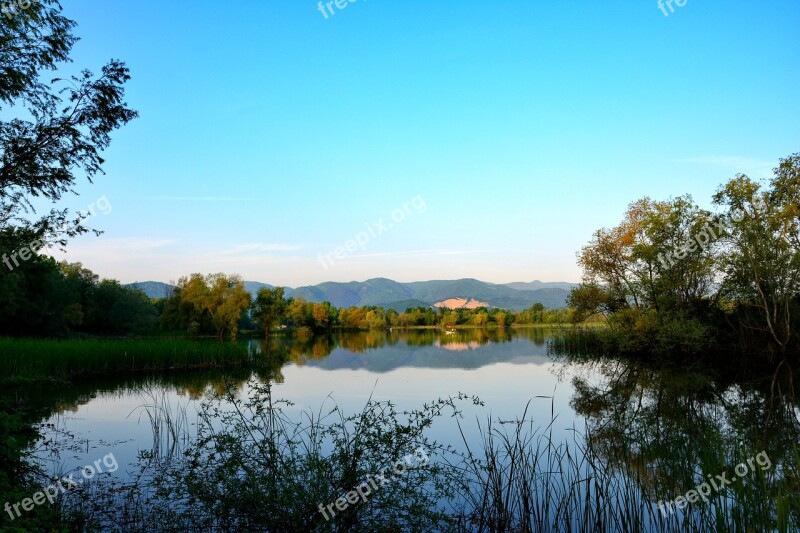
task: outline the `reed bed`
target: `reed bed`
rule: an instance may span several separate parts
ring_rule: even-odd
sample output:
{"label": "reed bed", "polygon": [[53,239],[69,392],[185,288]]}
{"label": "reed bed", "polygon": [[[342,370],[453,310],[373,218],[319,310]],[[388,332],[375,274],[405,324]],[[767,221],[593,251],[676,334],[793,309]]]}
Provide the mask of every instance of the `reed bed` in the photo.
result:
{"label": "reed bed", "polygon": [[[535,424],[526,409],[518,420],[500,421],[490,418],[478,425],[479,439],[465,437],[473,426],[459,423],[463,448],[428,440],[423,433],[438,417],[455,415],[465,403],[477,401],[465,396],[432,402],[410,416],[397,414],[389,403],[369,401],[362,412],[345,418],[336,408],[328,414],[307,412],[298,420],[288,418],[279,400],[273,400],[270,387],[251,383],[249,398],[218,397],[205,403],[197,436],[189,442],[180,437],[188,430],[181,410],[168,407],[163,399],[151,398],[143,408],[152,414],[155,442],[180,440],[179,453],[167,453],[168,461],[154,461],[154,453],[145,454],[141,477],[128,486],[97,492],[80,506],[89,529],[104,530],[108,524],[124,524],[125,531],[377,531],[525,532],[664,531],[797,531],[800,524],[798,473],[800,456],[750,478],[711,495],[708,502],[667,514],[658,509],[658,499],[672,499],[707,478],[754,454],[751,448],[694,450],[702,455],[701,465],[679,450],[656,461],[642,461],[647,452],[631,441],[608,450],[593,443],[592,433],[572,428],[567,437],[555,435],[556,414],[543,426]],[[431,457],[430,464],[410,471],[328,521],[321,517],[318,506],[335,500],[392,459],[417,446],[427,449]]]}
{"label": "reed bed", "polygon": [[187,369],[216,369],[242,367],[255,363],[246,345],[229,342],[199,341],[184,339],[87,339],[73,340],[0,338],[0,375],[5,379],[58,379],[67,380],[100,374]]}

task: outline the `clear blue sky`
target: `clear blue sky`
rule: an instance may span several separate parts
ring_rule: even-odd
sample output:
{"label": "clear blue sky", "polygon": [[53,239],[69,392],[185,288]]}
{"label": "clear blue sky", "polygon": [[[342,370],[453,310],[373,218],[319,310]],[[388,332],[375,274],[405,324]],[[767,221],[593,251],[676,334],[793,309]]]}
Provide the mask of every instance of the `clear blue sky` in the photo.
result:
{"label": "clear blue sky", "polygon": [[[126,99],[142,116],[115,134],[103,175],[66,204],[80,209],[104,195],[114,208],[93,220],[104,236],[73,240],[67,258],[120,281],[172,280],[194,271],[240,273],[247,279],[292,286],[384,276],[403,281],[471,277],[496,282],[580,279],[574,255],[597,228],[617,224],[629,202],[646,195],[659,199],[689,192],[704,205],[719,184],[740,172],[766,178],[779,158],[800,150],[800,4],[795,0],[714,2],[691,0],[665,17],[655,1],[589,2],[476,1],[442,2],[359,0],[325,18],[313,0],[186,2],[67,0],[64,11],[79,23],[73,68],[99,69],[110,57],[124,59],[133,73]],[[392,226],[343,259],[318,260],[381,219]],[[392,211],[409,206],[401,222],[392,223]]]}

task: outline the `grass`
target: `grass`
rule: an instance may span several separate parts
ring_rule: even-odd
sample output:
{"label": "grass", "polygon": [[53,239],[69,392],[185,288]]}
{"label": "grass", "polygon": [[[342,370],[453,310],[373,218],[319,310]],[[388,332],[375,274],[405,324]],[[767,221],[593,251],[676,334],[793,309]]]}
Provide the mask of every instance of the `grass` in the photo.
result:
{"label": "grass", "polygon": [[[123,525],[126,531],[284,531],[288,523],[303,531],[442,531],[465,532],[588,531],[794,531],[800,524],[797,483],[800,458],[795,451],[793,459],[712,494],[709,501],[673,514],[660,512],[657,500],[671,499],[753,455],[754,449],[721,450],[704,444],[700,462],[676,449],[661,462],[643,461],[643,449],[631,442],[614,447],[613,454],[594,443],[594,434],[572,431],[574,437],[554,438],[555,412],[544,427],[534,423],[527,409],[517,421],[489,420],[479,427],[480,439],[467,439],[459,423],[465,451],[428,440],[424,432],[436,418],[454,416],[467,404],[480,400],[465,396],[434,401],[411,413],[396,413],[391,403],[369,401],[362,412],[347,417],[335,407],[288,418],[282,401],[273,399],[270,386],[252,382],[248,400],[228,392],[207,402],[200,413],[197,435],[188,440],[182,436],[189,429],[179,411],[154,401],[154,426],[165,427],[171,442],[190,443],[163,456],[144,454],[141,475],[125,486],[101,487],[70,505],[81,510],[89,530],[105,530],[110,524]],[[431,455],[431,463],[408,471],[327,520],[319,513],[320,505],[332,502],[388,467],[395,459],[420,446]]]}
{"label": "grass", "polygon": [[4,380],[49,379],[69,380],[99,374],[195,369],[216,369],[242,367],[253,364],[252,358],[245,345],[227,342],[195,341],[185,339],[121,340],[91,339],[79,340],[25,339],[0,338],[0,372]]}

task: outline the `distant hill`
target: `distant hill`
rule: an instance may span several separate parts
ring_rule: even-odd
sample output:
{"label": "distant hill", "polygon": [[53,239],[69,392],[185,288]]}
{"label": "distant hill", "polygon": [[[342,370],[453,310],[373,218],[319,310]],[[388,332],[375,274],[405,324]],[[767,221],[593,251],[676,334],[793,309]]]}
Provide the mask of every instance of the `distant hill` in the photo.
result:
{"label": "distant hill", "polygon": [[[495,284],[472,279],[448,280],[437,280],[407,283],[402,283],[384,278],[375,278],[360,282],[325,282],[317,285],[294,288],[285,288],[285,297],[300,297],[314,303],[327,301],[336,307],[375,306],[396,309],[399,313],[411,307],[431,307],[440,302],[464,300],[484,303],[488,306],[516,310],[523,310],[539,302],[547,308],[562,308],[566,306],[566,299],[573,284],[564,282],[548,283],[537,281],[529,283]],[[175,287],[165,283],[149,281],[128,284],[144,291],[151,298],[163,298],[169,296]],[[244,281],[246,290],[254,296],[261,287],[274,288],[269,284],[252,281]]]}
{"label": "distant hill", "polygon": [[398,303],[410,300],[421,302],[421,305],[429,306],[452,299],[468,299],[484,302],[489,306],[517,310],[526,309],[536,303],[541,303],[547,308],[562,308],[566,306],[566,301],[569,291],[564,288],[545,287],[540,289],[520,290],[504,285],[488,283],[473,279],[449,280],[440,280],[406,283],[401,283],[383,278],[377,278],[359,282],[327,282],[312,286],[300,287],[287,292],[287,296],[300,297],[312,302],[320,302],[327,301],[337,307],[343,307],[372,305],[396,308]]}
{"label": "distant hill", "polygon": [[259,282],[249,281],[244,281],[245,289],[250,294],[255,297],[259,290],[262,288],[272,289],[274,286],[267,284]]}
{"label": "distant hill", "polygon": [[[300,296],[308,301],[315,302],[329,301],[333,305],[337,307],[366,306],[382,306],[389,303],[414,299],[413,292],[400,283],[384,278],[376,278],[361,282],[349,282],[345,283],[333,282],[326,282],[314,286],[302,287],[289,291],[289,296],[295,297]],[[423,305],[431,305],[428,300],[420,299],[424,301]]]}
{"label": "distant hill", "polygon": [[141,290],[151,299],[162,298],[166,298],[170,296],[175,288],[175,286],[160,282],[154,281],[146,281],[144,282],[137,282],[124,285],[124,286]]}
{"label": "distant hill", "polygon": [[423,307],[423,308],[432,307],[431,305],[427,303],[420,300],[412,299],[405,300],[379,305],[386,309],[393,309],[399,313],[405,312],[407,309]]}
{"label": "distant hill", "polygon": [[509,287],[518,290],[537,290],[547,288],[557,288],[569,291],[578,284],[574,283],[566,282],[542,282],[538,280],[535,280],[531,282],[516,282],[504,284]]}

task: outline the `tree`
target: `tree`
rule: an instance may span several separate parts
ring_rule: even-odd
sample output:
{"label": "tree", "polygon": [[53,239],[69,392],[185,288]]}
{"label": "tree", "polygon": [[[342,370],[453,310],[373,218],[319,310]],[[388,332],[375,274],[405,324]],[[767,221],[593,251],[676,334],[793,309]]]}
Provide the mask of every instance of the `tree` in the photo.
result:
{"label": "tree", "polygon": [[375,308],[368,311],[365,316],[365,320],[368,328],[371,329],[385,329],[387,325],[387,321],[383,309]]}
{"label": "tree", "polygon": [[82,222],[89,215],[78,213],[71,218],[66,210],[52,210],[37,220],[28,217],[35,212],[31,198],[43,198],[55,203],[72,190],[80,177],[92,180],[102,169],[103,159],[100,153],[109,146],[112,132],[137,116],[124,101],[124,84],[131,78],[123,62],[113,60],[104,66],[99,77],[86,70],[68,80],[54,79],[49,86],[39,79],[47,72],[55,71],[61,63],[69,62],[71,49],[78,39],[71,33],[76,23],[62,16],[58,0],[39,0],[14,17],[3,19],[0,30],[0,110],[7,106],[6,115],[17,118],[0,121],[0,230],[8,235],[18,233],[23,246],[31,237],[64,246],[67,238],[89,231]]}
{"label": "tree", "polygon": [[303,298],[298,296],[289,301],[286,312],[287,319],[293,324],[291,325],[298,327],[309,326],[312,322],[310,306]]}
{"label": "tree", "polygon": [[312,309],[312,316],[315,330],[325,330],[329,328],[331,324],[331,307],[329,302],[322,303],[314,303]]}
{"label": "tree", "polygon": [[102,280],[93,287],[84,323],[86,330],[90,332],[118,334],[139,333],[149,331],[156,325],[158,314],[156,308],[143,291],[124,287],[114,280]]}
{"label": "tree", "polygon": [[238,333],[238,323],[242,315],[249,309],[251,302],[250,294],[246,291],[243,280],[237,275],[227,276],[221,273],[205,276],[196,273],[180,279],[171,299],[175,302],[170,306],[175,309],[180,317],[179,323],[184,326],[193,334],[213,329],[215,336],[221,340],[227,333],[234,339]]}
{"label": "tree", "polygon": [[[113,60],[103,67],[101,76],[95,77],[87,70],[68,80],[57,79],[46,81],[41,79],[70,60],[70,52],[78,38],[72,33],[75,23],[62,15],[60,4],[55,0],[32,1],[12,17],[3,17],[0,23],[0,180],[0,254],[4,264],[0,266],[0,291],[4,309],[14,315],[4,318],[1,330],[13,334],[62,334],[71,328],[80,327],[86,318],[87,294],[72,300],[69,293],[80,286],[70,283],[76,279],[62,273],[56,263],[38,253],[47,243],[64,247],[68,238],[91,231],[84,223],[89,214],[68,212],[53,205],[49,211],[39,216],[33,206],[34,199],[55,204],[82,178],[91,180],[103,169],[102,151],[109,146],[112,132],[137,116],[124,102],[124,86],[130,77],[123,62]],[[4,5],[4,12],[15,7]]]}
{"label": "tree", "polygon": [[270,329],[276,325],[283,317],[286,311],[287,305],[286,300],[284,300],[284,287],[277,287],[270,289],[263,287],[258,292],[252,307],[253,318],[259,322],[265,333],[265,339],[269,338]]}
{"label": "tree", "polygon": [[580,310],[581,315],[588,316],[598,311],[613,313],[624,310],[632,310],[634,315],[646,310],[664,311],[664,316],[685,313],[694,314],[714,285],[716,273],[714,251],[718,245],[719,234],[712,214],[696,206],[689,195],[662,202],[654,202],[647,197],[630,204],[623,221],[615,228],[598,230],[589,244],[582,249],[578,261],[584,272],[583,285],[572,292],[571,304]]}
{"label": "tree", "polygon": [[[720,257],[721,269],[725,274],[722,290],[725,296],[734,300],[744,309],[749,307],[758,311],[758,321],[752,322],[748,313],[739,314],[742,325],[750,329],[766,332],[781,352],[785,350],[793,334],[792,311],[795,306],[794,301],[800,293],[800,247],[798,243],[798,216],[800,209],[797,187],[800,183],[800,158],[797,154],[782,161],[771,183],[772,189],[762,190],[762,186],[745,175],[739,175],[721,188],[714,197],[714,202],[729,209],[726,217],[730,230],[725,239],[727,246],[726,253]],[[734,216],[738,212],[745,216]]]}

